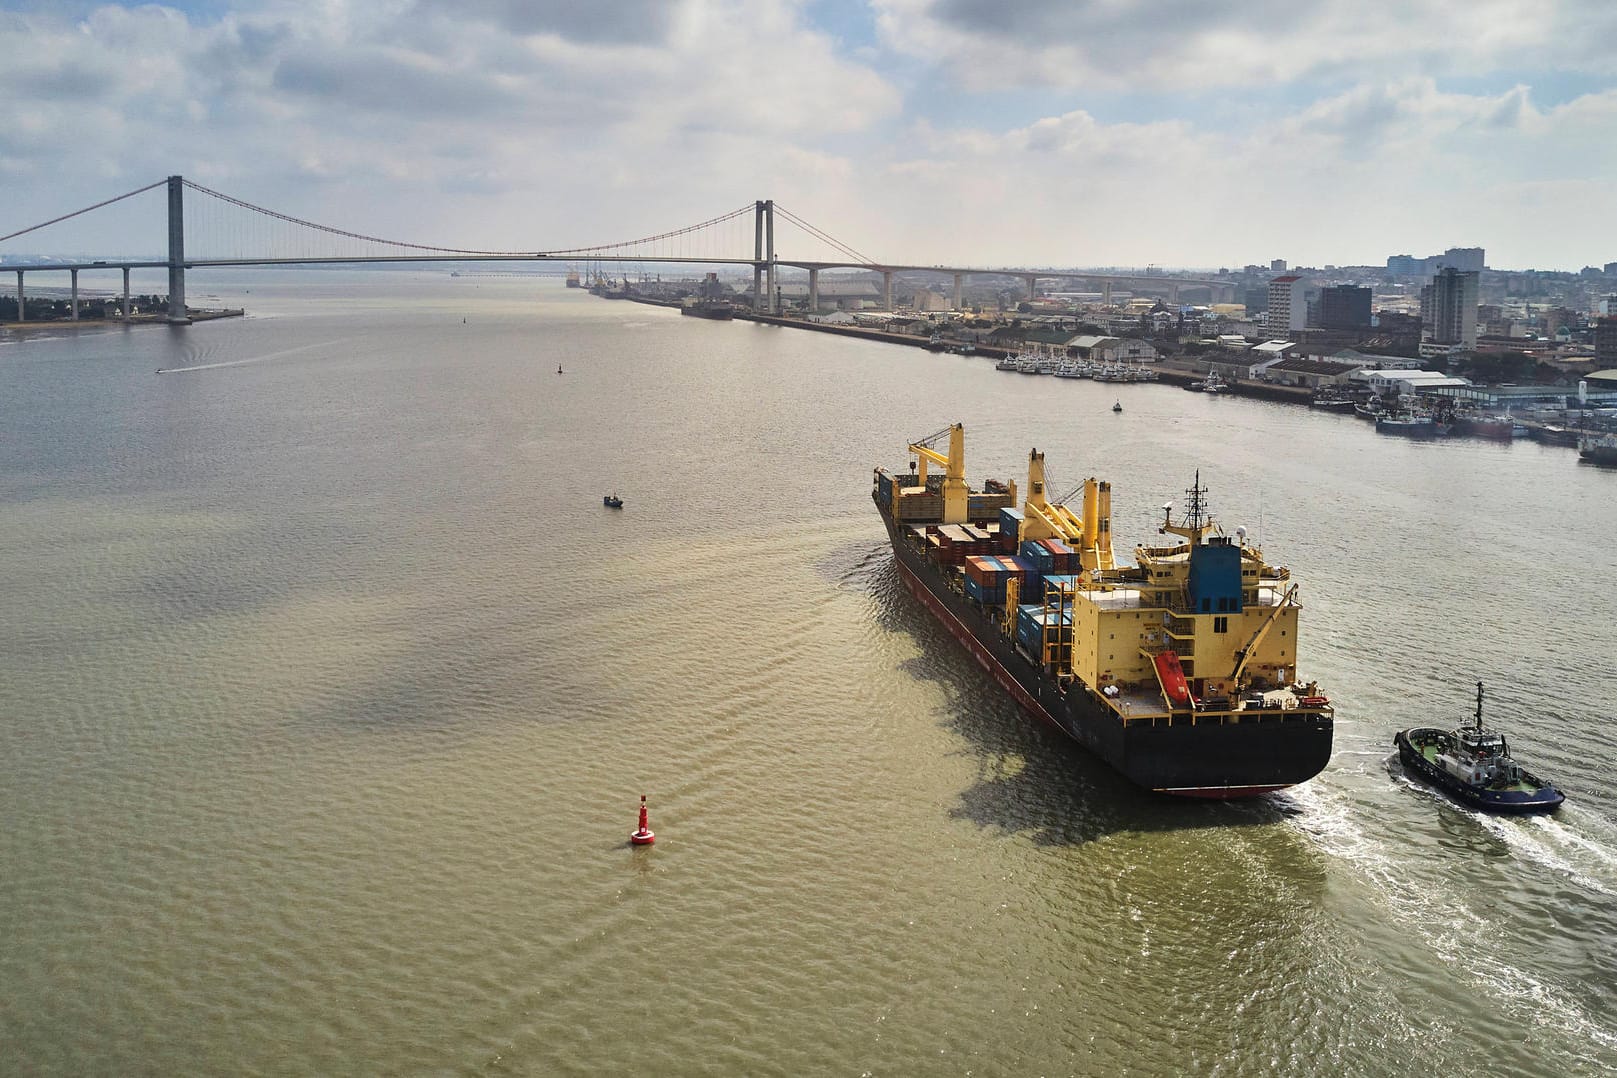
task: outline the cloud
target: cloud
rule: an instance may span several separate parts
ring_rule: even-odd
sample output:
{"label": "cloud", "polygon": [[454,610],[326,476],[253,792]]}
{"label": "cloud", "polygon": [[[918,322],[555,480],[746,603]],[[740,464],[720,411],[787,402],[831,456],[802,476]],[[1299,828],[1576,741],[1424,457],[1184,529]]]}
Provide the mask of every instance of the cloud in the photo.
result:
{"label": "cloud", "polygon": [[1018,86],[1141,90],[1166,94],[1196,88],[1272,85],[1308,79],[1361,80],[1419,72],[1430,75],[1464,75],[1521,65],[1610,74],[1617,70],[1617,53],[1596,44],[1617,35],[1617,7],[1604,0],[1478,0],[1460,7],[1444,0],[1363,0],[1355,4],[1302,4],[1289,0],[1247,0],[1241,3],[1177,0],[1140,4],[1101,0],[1021,0],[1013,5],[984,0],[874,0],[883,39],[894,50],[926,58],[972,89]]}
{"label": "cloud", "polygon": [[[302,217],[328,211],[361,231],[420,240],[422,230],[511,234],[513,221],[527,221],[535,238],[600,241],[583,226],[656,232],[669,227],[669,213],[699,219],[726,204],[765,195],[772,177],[798,169],[833,175],[842,170],[828,141],[860,133],[898,111],[902,99],[880,74],[837,53],[832,38],[805,25],[790,0],[687,0],[610,6],[485,0],[378,4],[347,0],[265,0],[207,20],[159,7],[99,7],[76,18],[49,12],[1,15],[0,92],[28,122],[13,122],[0,149],[0,171],[36,181],[6,212],[38,220],[106,196],[109,176],[132,186],[177,171]],[[37,138],[28,127],[89,133],[89,137]],[[451,207],[442,191],[465,197]]]}
{"label": "cloud", "polygon": [[424,14],[489,23],[507,32],[522,35],[553,35],[568,42],[592,45],[637,45],[648,46],[666,44],[672,27],[698,5],[676,0],[617,0],[606,4],[561,0],[420,0],[416,9]]}
{"label": "cloud", "polygon": [[[873,0],[874,37],[860,21],[855,41],[812,22],[824,9],[803,0],[674,0],[629,6],[487,0],[242,0],[193,16],[165,7],[103,5],[0,12],[0,175],[6,180],[0,234],[176,173],[264,206],[366,234],[476,248],[568,248],[663,232],[769,197],[856,248],[893,261],[1135,265],[1368,260],[1475,237],[1496,264],[1610,261],[1617,239],[1598,210],[1617,194],[1617,54],[1589,43],[1617,30],[1617,5],[1484,0],[1459,12],[1444,3],[1309,5],[1264,0],[1237,6],[1175,0],[1145,6],[1106,0]],[[160,213],[140,219],[85,217],[87,244],[123,228],[146,228],[114,246],[161,249]],[[1556,205],[1579,228],[1530,228]],[[1488,235],[1509,236],[1518,254],[1493,250]]]}

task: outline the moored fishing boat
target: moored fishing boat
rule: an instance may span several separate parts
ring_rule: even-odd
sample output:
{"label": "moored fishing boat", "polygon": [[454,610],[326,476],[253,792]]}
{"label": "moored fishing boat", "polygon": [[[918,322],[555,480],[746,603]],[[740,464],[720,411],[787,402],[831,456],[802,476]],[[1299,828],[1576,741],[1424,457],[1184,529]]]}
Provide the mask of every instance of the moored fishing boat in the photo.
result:
{"label": "moored fishing boat", "polygon": [[1617,466],[1617,434],[1589,434],[1581,437],[1578,444],[1580,458],[1592,463],[1609,466]]}
{"label": "moored fishing boat", "polygon": [[1414,728],[1398,732],[1394,740],[1405,769],[1464,803],[1491,812],[1523,814],[1553,811],[1564,801],[1564,796],[1553,784],[1532,774],[1510,756],[1505,736],[1482,725],[1483,684],[1478,681],[1475,724],[1454,729]]}
{"label": "moored fishing boat", "polygon": [[1454,430],[1460,434],[1502,441],[1512,441],[1516,436],[1517,424],[1510,416],[1476,414],[1459,416],[1455,419]]}
{"label": "moored fishing boat", "polygon": [[1529,428],[1529,436],[1535,440],[1545,444],[1569,447],[1576,447],[1580,439],[1580,432],[1575,429],[1553,424],[1545,424]]}
{"label": "moored fishing boat", "polygon": [[1376,418],[1376,431],[1380,433],[1418,439],[1431,439],[1447,435],[1449,426],[1438,421],[1433,416],[1402,413],[1395,415],[1384,415]]}
{"label": "moored fishing boat", "polygon": [[[1335,710],[1315,685],[1296,678],[1299,602],[1289,570],[1270,564],[1239,528],[1229,537],[1210,516],[1199,481],[1189,490],[1186,514],[1176,521],[1169,505],[1158,533],[1180,537],[1173,545],[1137,547],[1133,566],[1117,561],[1111,544],[1111,484],[1091,478],[1082,483],[1082,513],[1046,496],[1043,453],[1029,453],[1025,499],[1018,503],[1016,482],[986,482],[981,492],[965,484],[964,428],[957,424],[908,446],[915,463],[908,474],[875,469],[872,496],[884,520],[903,583],[1025,710],[1070,735],[1135,783],[1153,791],[1202,798],[1245,798],[1307,781],[1325,768],[1330,756]],[[944,476],[929,473],[928,464],[943,466]]]}
{"label": "moored fishing boat", "polygon": [[1325,389],[1316,393],[1310,400],[1310,407],[1321,410],[1331,411],[1352,412],[1355,408],[1355,401],[1349,397],[1343,396],[1333,389]]}

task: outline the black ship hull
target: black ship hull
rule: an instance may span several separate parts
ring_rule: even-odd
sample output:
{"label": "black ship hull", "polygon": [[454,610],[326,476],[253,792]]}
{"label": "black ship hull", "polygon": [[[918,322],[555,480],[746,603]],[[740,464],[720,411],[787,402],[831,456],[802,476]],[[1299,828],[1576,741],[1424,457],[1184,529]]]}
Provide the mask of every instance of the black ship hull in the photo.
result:
{"label": "black ship hull", "polygon": [[1138,785],[1154,791],[1181,796],[1218,799],[1250,797],[1292,786],[1318,775],[1329,761],[1334,721],[1327,715],[1256,712],[1245,722],[1210,723],[1189,712],[1147,720],[1124,720],[1097,694],[1076,680],[1064,689],[993,624],[979,606],[950,587],[940,571],[919,551],[904,542],[894,521],[883,513],[901,576],[908,588],[1017,702],[1026,711],[1061,730]]}
{"label": "black ship hull", "polygon": [[683,315],[714,320],[732,320],[734,316],[733,308],[728,305],[710,305],[697,304],[680,307]]}

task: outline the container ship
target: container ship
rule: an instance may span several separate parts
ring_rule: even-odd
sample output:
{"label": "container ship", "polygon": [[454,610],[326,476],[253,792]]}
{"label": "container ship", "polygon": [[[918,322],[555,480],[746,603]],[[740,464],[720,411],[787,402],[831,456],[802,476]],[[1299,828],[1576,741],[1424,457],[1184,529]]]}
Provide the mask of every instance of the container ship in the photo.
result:
{"label": "container ship", "polygon": [[965,429],[959,423],[908,446],[911,462],[905,475],[875,468],[872,496],[885,522],[902,580],[1022,708],[1062,730],[1142,788],[1173,795],[1221,799],[1255,796],[1304,782],[1321,772],[1330,758],[1335,710],[1315,682],[1300,682],[1296,667],[1300,605],[1289,569],[1269,564],[1240,527],[1232,538],[1212,519],[1198,474],[1179,519],[1168,504],[1158,533],[1175,537],[1162,545],[1136,547],[1134,565],[1118,564],[1111,545],[1111,485],[1093,478],[1084,481],[1081,515],[1064,504],[1079,491],[1052,501],[1046,494],[1043,453],[1030,451],[1023,502],[1014,481],[987,480],[979,491],[965,482]]}

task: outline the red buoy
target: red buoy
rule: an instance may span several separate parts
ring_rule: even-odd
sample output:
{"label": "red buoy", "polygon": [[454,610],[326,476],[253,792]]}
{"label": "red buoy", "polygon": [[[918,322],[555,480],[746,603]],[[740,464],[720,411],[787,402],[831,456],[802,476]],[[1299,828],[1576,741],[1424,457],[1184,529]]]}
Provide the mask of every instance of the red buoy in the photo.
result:
{"label": "red buoy", "polygon": [[630,835],[630,842],[635,845],[649,845],[655,842],[655,834],[649,829],[648,812],[646,801],[646,796],[642,794],[639,815],[638,829]]}

